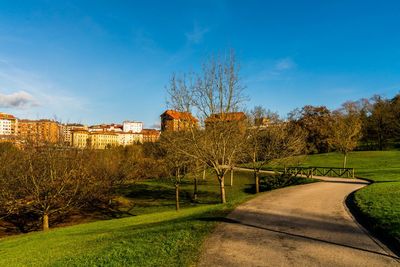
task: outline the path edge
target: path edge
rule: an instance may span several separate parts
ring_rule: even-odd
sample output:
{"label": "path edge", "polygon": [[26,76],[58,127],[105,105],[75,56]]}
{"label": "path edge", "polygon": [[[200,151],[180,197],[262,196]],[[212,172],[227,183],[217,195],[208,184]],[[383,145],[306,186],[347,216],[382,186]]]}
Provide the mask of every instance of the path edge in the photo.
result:
{"label": "path edge", "polygon": [[[371,237],[376,243],[376,241],[381,243],[389,249],[392,253],[398,257],[400,257],[400,240],[386,233],[384,230],[374,227],[373,219],[368,216],[361,211],[357,205],[355,199],[355,194],[359,189],[358,190],[351,192],[346,198],[344,202],[347,209],[349,213],[364,231],[366,231]],[[365,180],[369,180],[370,179],[361,178]]]}

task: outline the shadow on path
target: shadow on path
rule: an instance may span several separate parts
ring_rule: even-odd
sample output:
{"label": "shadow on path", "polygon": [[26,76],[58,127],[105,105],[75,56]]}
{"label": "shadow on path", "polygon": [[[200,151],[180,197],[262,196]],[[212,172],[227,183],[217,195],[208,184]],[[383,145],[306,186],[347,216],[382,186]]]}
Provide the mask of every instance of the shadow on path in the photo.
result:
{"label": "shadow on path", "polygon": [[238,220],[228,218],[220,217],[211,217],[207,218],[201,218],[198,220],[205,221],[215,221],[232,224],[237,224],[242,225],[248,227],[259,229],[271,232],[290,236],[318,242],[321,242],[327,244],[343,247],[356,250],[375,254],[391,258],[397,260],[400,264],[400,259],[399,257],[367,249],[349,245],[344,244],[330,241],[312,237],[304,235],[296,234],[261,226],[251,224],[242,222]]}

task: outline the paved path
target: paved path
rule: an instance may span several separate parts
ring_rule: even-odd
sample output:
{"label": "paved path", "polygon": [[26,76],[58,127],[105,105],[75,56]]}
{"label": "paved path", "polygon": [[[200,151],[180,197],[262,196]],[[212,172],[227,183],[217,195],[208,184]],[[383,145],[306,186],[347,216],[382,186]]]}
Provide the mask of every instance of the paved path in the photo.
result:
{"label": "paved path", "polygon": [[200,259],[199,266],[360,266],[400,266],[400,262],[388,249],[368,235],[366,231],[355,222],[345,207],[344,200],[348,194],[366,185],[366,181],[354,179],[329,178],[317,177],[325,181],[316,183],[284,188],[261,194],[260,196],[243,204],[233,211],[224,222],[218,225],[214,232],[206,241],[204,245],[204,252]]}

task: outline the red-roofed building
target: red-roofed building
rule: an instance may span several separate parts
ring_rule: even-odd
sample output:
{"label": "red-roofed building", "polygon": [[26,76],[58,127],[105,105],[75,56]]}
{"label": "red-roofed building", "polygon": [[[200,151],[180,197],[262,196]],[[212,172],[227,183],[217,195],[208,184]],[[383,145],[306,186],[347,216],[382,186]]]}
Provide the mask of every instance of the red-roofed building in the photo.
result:
{"label": "red-roofed building", "polygon": [[193,117],[191,113],[187,112],[181,112],[173,110],[167,110],[162,114],[160,115],[161,119],[161,131],[180,131],[189,129],[190,127],[197,126],[198,122],[198,120],[194,117]]}
{"label": "red-roofed building", "polygon": [[227,113],[219,113],[210,115],[207,119],[206,117],[205,123],[225,121],[229,122],[234,121],[243,121],[247,118],[244,112],[231,112]]}
{"label": "red-roofed building", "polygon": [[237,123],[238,125],[241,129],[245,129],[246,127],[246,121],[247,117],[244,112],[229,112],[227,113],[221,113],[213,114],[206,118],[205,120],[205,124],[206,128],[212,124],[217,123],[224,122],[233,123]]}

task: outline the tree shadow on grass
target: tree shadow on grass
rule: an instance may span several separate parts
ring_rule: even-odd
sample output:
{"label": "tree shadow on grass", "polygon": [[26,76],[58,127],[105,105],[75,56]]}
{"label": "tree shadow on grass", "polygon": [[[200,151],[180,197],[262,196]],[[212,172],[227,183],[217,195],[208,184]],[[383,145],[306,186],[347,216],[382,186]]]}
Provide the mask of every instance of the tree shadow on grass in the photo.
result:
{"label": "tree shadow on grass", "polygon": [[[142,206],[155,206],[150,202],[154,202],[155,205],[164,206],[173,206],[175,199],[175,190],[172,186],[170,187],[161,185],[153,184],[132,184],[134,185],[127,186],[123,188],[119,191],[124,197],[131,198],[134,202],[137,201]],[[192,189],[184,188],[181,187],[180,192],[180,202],[191,204],[214,204],[218,203],[219,194],[215,192],[205,191],[207,190],[198,190],[198,199],[196,200],[193,199],[193,193]]]}
{"label": "tree shadow on grass", "polygon": [[137,184],[131,184],[133,185],[128,185],[121,188],[118,191],[121,195],[128,198],[137,199],[157,199],[161,200],[166,199],[173,199],[175,194],[173,189],[168,187],[159,185]]}

